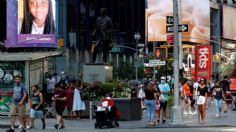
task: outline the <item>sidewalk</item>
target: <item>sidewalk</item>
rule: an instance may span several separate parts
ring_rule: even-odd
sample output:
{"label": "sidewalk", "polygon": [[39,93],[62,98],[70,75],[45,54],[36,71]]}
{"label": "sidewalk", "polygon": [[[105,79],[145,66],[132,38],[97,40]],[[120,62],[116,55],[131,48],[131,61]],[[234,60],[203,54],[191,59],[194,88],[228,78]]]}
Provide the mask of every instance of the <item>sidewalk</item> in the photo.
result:
{"label": "sidewalk", "polygon": [[[224,113],[223,112],[222,117],[215,117],[215,113],[214,104],[212,104],[212,108],[208,110],[207,109],[206,118],[206,123],[204,126],[198,123],[198,116],[196,115],[190,115],[184,116],[184,123],[186,123],[182,126],[170,126],[168,123],[172,122],[170,121],[166,124],[165,124],[158,126],[157,127],[157,128],[162,127],[176,127],[180,128],[191,127],[232,127],[232,126],[236,127],[236,122],[235,124],[236,118],[236,111],[229,111],[228,113]],[[94,125],[95,119],[91,121],[87,119],[83,119],[79,120],[67,120],[65,121],[66,127],[73,130],[74,129],[79,129],[83,130],[90,129],[94,129]],[[120,121],[120,128],[123,129],[130,129],[141,128],[145,128],[147,127],[145,119],[138,121]],[[10,124],[10,120],[9,117],[2,117],[0,120],[0,128],[8,128]],[[54,129],[53,127],[55,124],[55,119],[51,118],[48,118],[46,119],[47,129]],[[41,128],[41,124],[40,120],[37,120],[36,123],[36,128]],[[16,125],[19,125],[18,119]]]}

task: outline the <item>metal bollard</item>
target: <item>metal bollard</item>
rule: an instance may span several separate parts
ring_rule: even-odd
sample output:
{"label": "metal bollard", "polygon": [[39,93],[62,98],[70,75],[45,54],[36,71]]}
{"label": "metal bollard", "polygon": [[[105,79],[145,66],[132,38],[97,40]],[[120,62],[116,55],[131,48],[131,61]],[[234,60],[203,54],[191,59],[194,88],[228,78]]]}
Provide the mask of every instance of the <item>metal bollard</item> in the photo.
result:
{"label": "metal bollard", "polygon": [[92,101],[89,101],[89,107],[90,111],[89,118],[91,121],[93,118],[93,106]]}

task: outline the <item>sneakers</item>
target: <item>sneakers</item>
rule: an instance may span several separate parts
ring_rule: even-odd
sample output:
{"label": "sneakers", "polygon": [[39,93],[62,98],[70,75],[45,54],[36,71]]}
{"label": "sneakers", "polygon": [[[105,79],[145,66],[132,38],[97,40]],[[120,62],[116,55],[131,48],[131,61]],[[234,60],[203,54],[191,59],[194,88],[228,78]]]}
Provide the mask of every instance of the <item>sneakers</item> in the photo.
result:
{"label": "sneakers", "polygon": [[53,128],[58,129],[58,126],[60,125],[57,124],[53,126],[55,127]]}
{"label": "sneakers", "polygon": [[194,115],[194,112],[193,114],[190,110],[189,113],[190,115]]}
{"label": "sneakers", "polygon": [[197,113],[197,111],[194,111],[193,114],[196,115]]}
{"label": "sneakers", "polygon": [[63,125],[58,129],[65,129],[65,126]]}
{"label": "sneakers", "polygon": [[184,110],[184,115],[188,115],[189,114],[185,111]]}
{"label": "sneakers", "polygon": [[21,125],[20,124],[18,128],[20,129],[24,126]]}
{"label": "sneakers", "polygon": [[32,126],[26,126],[26,129],[30,129],[34,127]]}
{"label": "sneakers", "polygon": [[14,129],[10,128],[11,129],[6,130],[6,132],[14,132]]}
{"label": "sneakers", "polygon": [[216,117],[219,117],[219,114],[216,114]]}

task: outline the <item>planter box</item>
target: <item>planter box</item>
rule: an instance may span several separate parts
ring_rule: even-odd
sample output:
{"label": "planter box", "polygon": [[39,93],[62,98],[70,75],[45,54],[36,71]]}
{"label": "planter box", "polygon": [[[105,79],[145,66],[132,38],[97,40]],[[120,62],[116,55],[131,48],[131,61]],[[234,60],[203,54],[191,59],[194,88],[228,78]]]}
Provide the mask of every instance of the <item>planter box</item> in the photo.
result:
{"label": "planter box", "polygon": [[[142,116],[141,107],[141,100],[138,98],[129,99],[127,98],[114,98],[115,105],[116,105],[121,114],[121,116],[120,120],[124,121],[137,120],[141,120]],[[82,117],[87,118],[89,117],[89,101],[85,101],[86,109],[82,114]],[[93,101],[93,105],[97,105],[96,106],[100,104],[100,101]],[[93,109],[93,117],[95,117],[95,114]]]}

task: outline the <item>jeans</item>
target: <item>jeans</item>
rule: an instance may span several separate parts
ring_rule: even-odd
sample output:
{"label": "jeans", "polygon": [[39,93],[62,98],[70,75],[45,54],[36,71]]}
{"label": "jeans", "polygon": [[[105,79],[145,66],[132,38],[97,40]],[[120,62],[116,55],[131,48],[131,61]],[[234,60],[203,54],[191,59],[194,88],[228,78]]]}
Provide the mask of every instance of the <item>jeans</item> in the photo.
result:
{"label": "jeans", "polygon": [[146,98],[145,102],[146,106],[146,117],[148,122],[150,122],[154,121],[155,111],[155,100],[147,100]]}
{"label": "jeans", "polygon": [[223,100],[224,99],[214,99],[215,104],[216,108],[216,111],[218,115],[220,115],[222,110]]}

